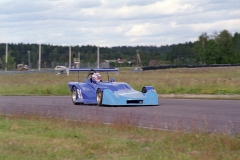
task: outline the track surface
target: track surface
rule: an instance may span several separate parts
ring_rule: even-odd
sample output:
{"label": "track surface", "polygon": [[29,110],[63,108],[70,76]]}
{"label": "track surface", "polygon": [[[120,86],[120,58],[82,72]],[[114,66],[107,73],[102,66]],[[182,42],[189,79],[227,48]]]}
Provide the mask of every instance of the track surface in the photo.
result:
{"label": "track surface", "polygon": [[105,123],[129,123],[138,126],[143,127],[156,128],[166,130],[183,130],[187,132],[200,131],[224,133],[232,135],[236,134],[240,135],[240,100],[213,100],[179,99],[159,99],[159,106],[116,107],[100,107],[93,105],[73,105],[70,96],[0,96],[0,113],[7,115],[25,114],[30,115],[36,115],[60,118],[72,120],[97,121]]}

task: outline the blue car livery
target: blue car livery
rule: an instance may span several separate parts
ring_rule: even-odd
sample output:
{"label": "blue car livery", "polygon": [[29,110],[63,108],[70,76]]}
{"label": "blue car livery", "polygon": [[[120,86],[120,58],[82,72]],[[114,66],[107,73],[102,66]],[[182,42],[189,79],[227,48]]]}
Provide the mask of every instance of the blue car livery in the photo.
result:
{"label": "blue car livery", "polygon": [[[68,86],[72,94],[72,100],[75,105],[80,104],[96,104],[100,106],[104,105],[115,106],[130,106],[137,105],[135,106],[148,105],[158,105],[158,97],[155,89],[151,86],[144,86],[141,91],[134,90],[129,84],[122,82],[115,82],[113,78],[109,80],[109,75],[108,77],[108,81],[103,81],[99,82],[99,83],[92,79],[92,75],[97,72],[106,72],[107,76],[109,72],[118,72],[118,68],[109,68],[107,69],[97,68],[95,69],[70,69],[69,72],[78,72],[78,82],[68,82]],[[79,72],[88,72],[86,77],[85,82],[79,82]]]}

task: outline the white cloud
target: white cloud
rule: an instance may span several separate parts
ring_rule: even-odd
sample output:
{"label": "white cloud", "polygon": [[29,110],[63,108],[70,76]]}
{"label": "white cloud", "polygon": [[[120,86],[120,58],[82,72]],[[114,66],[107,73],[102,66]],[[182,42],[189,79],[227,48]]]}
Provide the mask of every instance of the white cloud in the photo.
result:
{"label": "white cloud", "polygon": [[83,45],[89,44],[92,45],[106,45],[110,46],[129,45],[159,45],[181,43],[197,40],[198,36],[203,32],[207,32],[210,34],[215,31],[219,32],[226,28],[230,32],[240,32],[239,22],[240,12],[239,10],[240,2],[236,0],[204,0],[200,1],[180,0],[113,0],[45,0],[41,1],[35,0],[0,0],[0,43],[10,42],[19,43],[39,43]]}
{"label": "white cloud", "polygon": [[[218,21],[211,23],[205,23],[195,24],[188,26],[194,31],[196,31],[200,33],[200,32],[204,30],[204,32],[208,32],[221,31],[225,29],[228,29],[230,31],[239,32],[240,26],[240,19],[233,19],[231,20],[224,20]],[[237,25],[237,29],[236,27]],[[219,30],[216,30],[217,29]]]}

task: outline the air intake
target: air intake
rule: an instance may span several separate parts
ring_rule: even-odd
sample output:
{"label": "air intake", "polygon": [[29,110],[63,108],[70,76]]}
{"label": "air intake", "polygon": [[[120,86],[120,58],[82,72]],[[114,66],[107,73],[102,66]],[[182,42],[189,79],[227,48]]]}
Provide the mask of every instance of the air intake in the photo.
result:
{"label": "air intake", "polygon": [[142,104],[143,102],[143,100],[127,100],[127,104]]}

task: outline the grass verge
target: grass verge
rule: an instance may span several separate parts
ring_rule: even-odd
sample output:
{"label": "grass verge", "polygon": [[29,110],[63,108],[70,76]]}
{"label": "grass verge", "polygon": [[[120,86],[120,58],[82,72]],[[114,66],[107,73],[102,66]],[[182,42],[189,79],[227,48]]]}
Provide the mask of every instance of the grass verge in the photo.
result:
{"label": "grass verge", "polygon": [[[117,77],[114,73],[110,73],[110,78],[114,77],[116,82],[126,82],[130,84],[133,88],[140,91],[144,85],[149,85],[154,86],[158,94],[203,94],[226,95],[240,95],[240,67],[213,67],[211,68],[189,68],[171,69],[159,70],[136,72],[131,72],[131,69],[127,70],[126,68],[120,69],[119,75]],[[77,73],[70,73],[70,76],[62,75],[56,75],[53,73],[37,73],[31,74],[1,75],[0,80],[0,95],[69,95],[70,93],[68,88],[67,83],[71,81],[77,81]],[[86,72],[80,74],[80,80],[84,81],[86,76]],[[105,76],[105,80],[107,79]]]}
{"label": "grass verge", "polygon": [[0,116],[0,159],[25,159],[25,160],[29,159],[33,160],[38,159],[96,159],[100,160],[113,159],[136,159],[167,160],[172,159],[197,160],[204,159],[239,160],[240,156],[240,137],[232,137],[222,134],[193,133],[171,132],[167,132],[156,130],[137,128],[132,126],[127,123],[116,121],[116,123],[105,125],[101,123],[91,122],[81,122],[69,121],[58,119],[50,119],[34,116],[13,116],[15,117]]}

